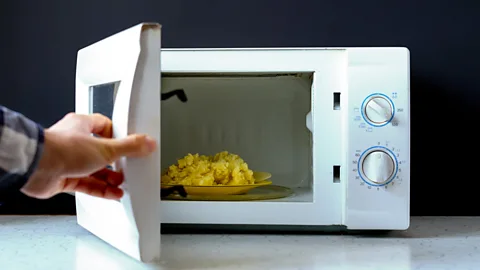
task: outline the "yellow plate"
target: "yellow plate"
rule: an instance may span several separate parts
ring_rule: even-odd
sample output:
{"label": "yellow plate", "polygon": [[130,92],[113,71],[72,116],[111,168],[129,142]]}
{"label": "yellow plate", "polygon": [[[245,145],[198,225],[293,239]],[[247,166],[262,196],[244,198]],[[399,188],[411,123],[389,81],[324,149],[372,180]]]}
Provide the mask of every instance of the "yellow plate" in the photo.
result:
{"label": "yellow plate", "polygon": [[[250,190],[258,187],[272,184],[272,182],[266,180],[271,178],[271,174],[267,172],[254,172],[253,175],[255,179],[255,184],[247,185],[228,185],[206,186],[190,186],[184,185],[183,187],[188,195],[232,195],[245,194]],[[166,185],[162,184],[160,188],[170,188],[177,185]]]}
{"label": "yellow plate", "polygon": [[201,195],[188,195],[187,197],[183,197],[178,194],[170,194],[161,200],[169,200],[192,201],[244,201],[267,200],[279,199],[283,198],[288,197],[294,194],[293,190],[289,188],[281,186],[271,185],[263,186],[251,190],[244,194],[240,194],[236,195],[232,194],[218,194],[214,195],[210,194]]}

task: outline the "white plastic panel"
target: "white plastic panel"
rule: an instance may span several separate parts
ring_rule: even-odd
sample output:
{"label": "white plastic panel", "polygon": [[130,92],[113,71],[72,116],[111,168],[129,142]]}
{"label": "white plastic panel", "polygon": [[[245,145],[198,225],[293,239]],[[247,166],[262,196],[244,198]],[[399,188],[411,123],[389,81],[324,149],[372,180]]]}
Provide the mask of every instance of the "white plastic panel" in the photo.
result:
{"label": "white plastic panel", "polygon": [[[148,134],[160,143],[160,46],[161,32],[160,25],[144,23],[123,31],[80,50],[77,59],[76,88],[76,113],[87,114],[97,111],[112,116],[114,138],[121,138],[133,133],[141,133]],[[125,176],[124,195],[120,201],[111,201],[94,197],[76,192],[77,221],[80,225],[108,243],[136,259],[143,261],[151,261],[160,256],[160,210],[159,206],[160,174],[160,150],[158,150],[147,158],[124,158],[115,164],[116,170],[123,170]]]}
{"label": "white plastic panel", "polygon": [[[404,48],[366,48],[349,50],[348,65],[348,112],[345,119],[348,126],[349,139],[348,144],[348,181],[345,217],[346,225],[352,229],[383,229],[402,230],[408,228],[410,217],[410,164],[410,82],[409,51]],[[363,159],[371,150],[381,150],[391,156],[396,166],[393,170],[391,178],[384,184],[377,184],[369,182],[367,176],[361,173],[364,168]],[[378,113],[377,116],[389,118],[393,113],[393,118],[385,123],[369,123],[365,113],[365,107],[369,98],[377,95],[382,100],[378,105],[383,105],[385,109],[392,109],[392,113],[386,113],[378,106],[374,107],[372,113]],[[379,175],[390,175],[385,171],[388,167],[379,165],[376,169]],[[370,164],[369,171],[375,170]]]}

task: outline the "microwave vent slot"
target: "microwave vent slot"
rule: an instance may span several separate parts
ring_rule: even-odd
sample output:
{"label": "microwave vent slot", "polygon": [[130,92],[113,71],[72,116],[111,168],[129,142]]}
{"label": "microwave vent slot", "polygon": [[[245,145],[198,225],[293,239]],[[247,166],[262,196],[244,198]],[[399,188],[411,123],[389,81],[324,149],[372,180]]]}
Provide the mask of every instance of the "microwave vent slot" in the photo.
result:
{"label": "microwave vent slot", "polygon": [[333,168],[333,182],[336,183],[340,183],[340,172],[341,166],[339,165],[334,165]]}
{"label": "microwave vent slot", "polygon": [[340,110],[340,97],[341,93],[337,92],[334,92],[333,95],[333,110]]}

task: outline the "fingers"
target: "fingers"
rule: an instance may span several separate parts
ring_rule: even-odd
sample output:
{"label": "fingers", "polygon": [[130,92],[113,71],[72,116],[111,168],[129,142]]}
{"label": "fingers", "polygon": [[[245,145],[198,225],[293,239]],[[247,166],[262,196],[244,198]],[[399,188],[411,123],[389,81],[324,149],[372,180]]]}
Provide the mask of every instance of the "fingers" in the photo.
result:
{"label": "fingers", "polygon": [[69,178],[65,180],[64,192],[80,192],[85,193],[90,195],[107,199],[112,199],[116,200],[121,198],[123,196],[123,192],[118,186],[123,183],[124,178],[122,173],[113,171],[106,168],[104,168],[88,177],[78,178]]}
{"label": "fingers", "polygon": [[134,134],[127,137],[119,139],[111,139],[95,138],[101,144],[101,148],[104,150],[104,154],[106,159],[109,163],[113,162],[121,157],[125,156],[130,157],[140,157],[147,156],[155,150],[157,146],[156,141],[150,137],[146,135]]}
{"label": "fingers", "polygon": [[116,186],[110,185],[106,182],[95,177],[91,176],[90,177],[78,178],[70,178],[66,179],[65,188],[64,186],[63,192],[79,192],[87,194],[93,196],[108,199],[116,200],[120,199],[123,195],[123,190]]}
{"label": "fingers", "polygon": [[95,113],[96,114],[87,115],[85,116],[87,120],[88,122],[89,120],[89,128],[91,133],[96,134],[102,137],[107,138],[112,138],[112,121],[107,117],[101,114]]}
{"label": "fingers", "polygon": [[114,186],[118,186],[122,184],[124,180],[124,174],[120,172],[116,172],[106,168],[105,168],[92,174],[91,176],[96,178],[105,181],[109,184]]}

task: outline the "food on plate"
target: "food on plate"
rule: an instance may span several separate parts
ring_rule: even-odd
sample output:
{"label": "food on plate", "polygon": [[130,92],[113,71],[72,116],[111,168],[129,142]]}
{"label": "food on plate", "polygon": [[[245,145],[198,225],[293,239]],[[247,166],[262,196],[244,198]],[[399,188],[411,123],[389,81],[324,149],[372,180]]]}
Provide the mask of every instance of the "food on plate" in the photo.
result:
{"label": "food on plate", "polygon": [[171,165],[166,172],[161,176],[161,185],[207,186],[242,185],[247,185],[254,184],[255,180],[253,176],[253,171],[248,168],[248,164],[238,155],[224,151],[218,153],[213,156],[208,156],[196,154],[189,154],[177,161],[177,164]]}

